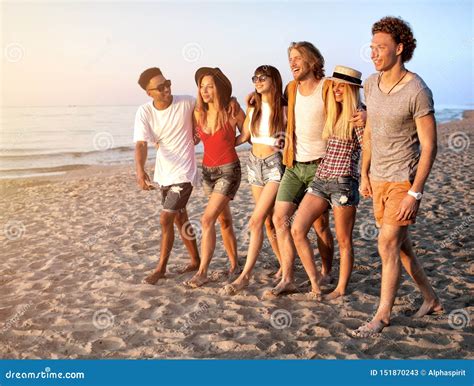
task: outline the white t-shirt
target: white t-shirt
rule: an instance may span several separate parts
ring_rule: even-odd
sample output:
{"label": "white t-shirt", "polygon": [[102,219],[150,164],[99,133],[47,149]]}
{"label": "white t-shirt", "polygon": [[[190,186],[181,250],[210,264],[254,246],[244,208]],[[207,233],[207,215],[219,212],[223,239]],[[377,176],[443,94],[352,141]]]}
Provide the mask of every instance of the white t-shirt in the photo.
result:
{"label": "white t-shirt", "polygon": [[322,86],[325,79],[321,79],[318,85],[312,94],[308,96],[304,96],[300,94],[299,89],[297,89],[295,107],[295,131],[296,149],[295,160],[301,162],[306,162],[315,160],[324,157],[326,152],[327,141],[323,140],[322,136],[325,120],[324,105],[322,97]]}
{"label": "white t-shirt", "polygon": [[167,186],[180,183],[190,182],[195,186],[197,182],[197,174],[192,125],[192,117],[195,105],[195,99],[190,96],[173,96],[173,100],[170,106],[164,110],[156,109],[151,101],[139,107],[135,118],[133,142],[144,141],[158,143],[159,147],[157,151],[154,179],[160,186]]}

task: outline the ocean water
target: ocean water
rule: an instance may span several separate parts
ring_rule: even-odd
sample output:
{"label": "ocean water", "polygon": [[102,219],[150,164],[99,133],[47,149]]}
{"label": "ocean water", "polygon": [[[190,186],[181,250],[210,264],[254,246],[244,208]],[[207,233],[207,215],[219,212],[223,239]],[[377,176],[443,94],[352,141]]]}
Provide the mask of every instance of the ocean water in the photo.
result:
{"label": "ocean water", "polygon": [[[134,159],[133,126],[137,106],[53,106],[51,107],[1,107],[0,112],[0,179],[29,177],[40,175],[64,173],[67,169],[79,168],[85,165],[108,165],[132,163]],[[439,123],[460,119],[467,107],[455,106],[437,108],[436,118]],[[148,159],[155,159],[156,149],[149,147]],[[202,143],[196,146],[196,153],[203,152]]]}

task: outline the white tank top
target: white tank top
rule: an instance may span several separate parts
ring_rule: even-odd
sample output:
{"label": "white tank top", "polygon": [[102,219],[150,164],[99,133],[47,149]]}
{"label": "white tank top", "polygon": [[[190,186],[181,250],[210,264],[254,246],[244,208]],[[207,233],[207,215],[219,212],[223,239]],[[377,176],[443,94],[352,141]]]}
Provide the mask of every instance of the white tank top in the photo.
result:
{"label": "white tank top", "polygon": [[270,146],[276,146],[276,139],[270,135],[270,114],[271,110],[268,103],[262,101],[261,112],[261,118],[259,123],[258,132],[258,136],[254,136],[254,134],[251,129],[251,125],[254,109],[255,108],[251,108],[248,113],[249,117],[249,123],[251,135],[251,140],[253,144],[262,144]]}
{"label": "white tank top", "polygon": [[324,82],[324,77],[310,96],[304,96],[300,94],[299,89],[297,90],[295,108],[295,127],[296,149],[295,160],[301,162],[306,162],[318,159],[324,157],[326,151],[327,141],[323,140],[322,136],[325,120],[324,105],[322,97],[322,86]]}

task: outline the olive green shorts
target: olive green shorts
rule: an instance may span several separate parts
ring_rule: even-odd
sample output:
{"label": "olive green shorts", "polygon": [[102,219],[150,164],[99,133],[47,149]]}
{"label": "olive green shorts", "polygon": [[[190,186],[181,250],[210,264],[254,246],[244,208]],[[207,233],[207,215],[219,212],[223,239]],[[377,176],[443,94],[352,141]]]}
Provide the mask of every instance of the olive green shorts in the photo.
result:
{"label": "olive green shorts", "polygon": [[320,159],[307,163],[295,162],[292,168],[287,167],[281,180],[276,199],[276,201],[291,202],[299,205],[303,198],[307,189],[313,180],[318,166],[319,167]]}

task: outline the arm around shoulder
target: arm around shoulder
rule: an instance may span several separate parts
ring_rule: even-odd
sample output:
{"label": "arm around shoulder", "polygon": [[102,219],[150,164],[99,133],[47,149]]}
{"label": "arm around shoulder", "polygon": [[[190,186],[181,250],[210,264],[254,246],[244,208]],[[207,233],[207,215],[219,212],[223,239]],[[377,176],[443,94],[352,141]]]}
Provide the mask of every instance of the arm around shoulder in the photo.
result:
{"label": "arm around shoulder", "polygon": [[250,137],[249,124],[249,116],[248,112],[249,108],[247,111],[247,115],[246,115],[241,108],[236,118],[237,120],[236,124],[239,129],[240,133],[236,138],[235,141],[235,146],[238,146],[244,143],[249,141]]}

